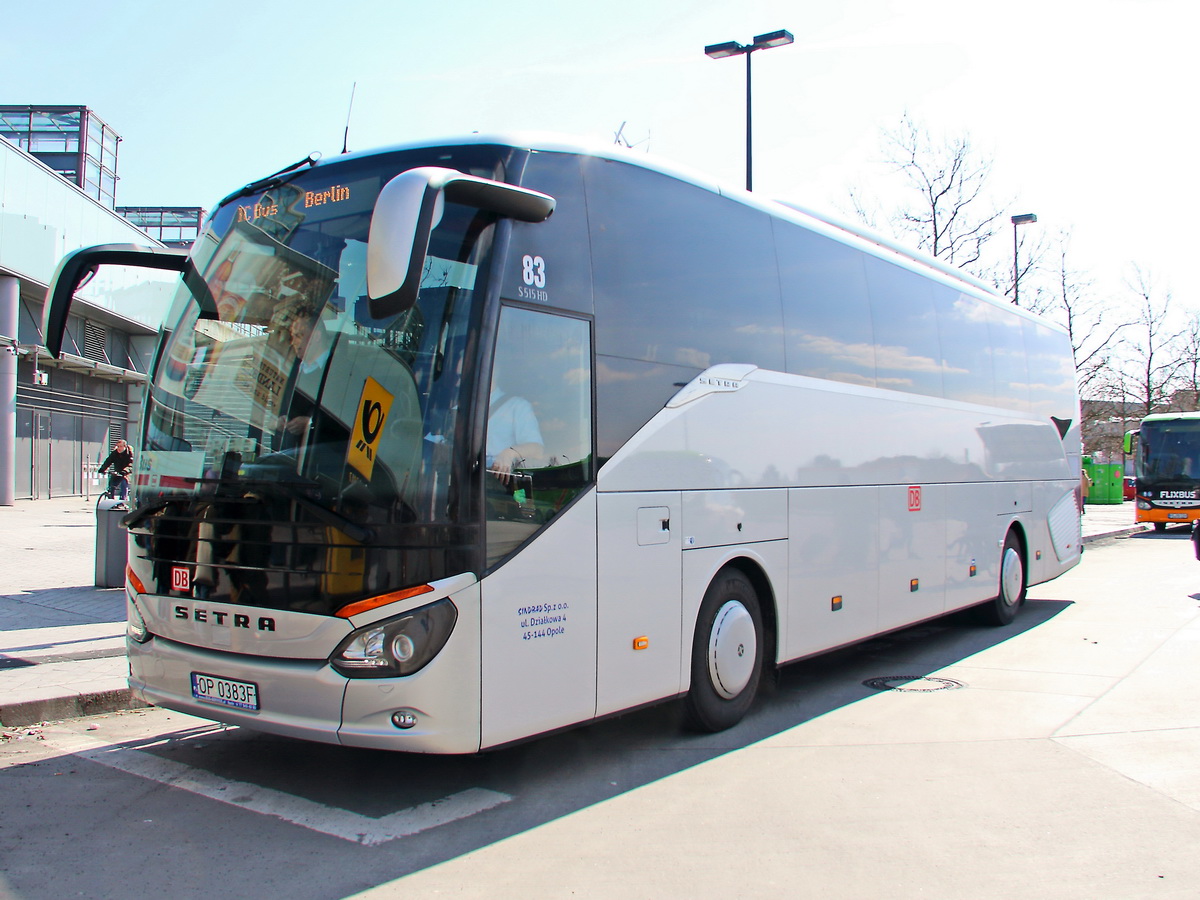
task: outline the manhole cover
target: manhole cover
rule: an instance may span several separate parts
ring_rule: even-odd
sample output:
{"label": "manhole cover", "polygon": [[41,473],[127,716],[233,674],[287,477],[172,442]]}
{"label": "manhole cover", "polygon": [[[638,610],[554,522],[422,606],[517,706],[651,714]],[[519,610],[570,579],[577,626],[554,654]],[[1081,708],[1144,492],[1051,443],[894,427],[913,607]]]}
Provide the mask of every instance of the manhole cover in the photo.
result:
{"label": "manhole cover", "polygon": [[959,689],[967,686],[962,683],[951,679],[938,677],[901,675],[871,678],[863,682],[865,686],[878,690],[891,690],[911,692],[929,692]]}

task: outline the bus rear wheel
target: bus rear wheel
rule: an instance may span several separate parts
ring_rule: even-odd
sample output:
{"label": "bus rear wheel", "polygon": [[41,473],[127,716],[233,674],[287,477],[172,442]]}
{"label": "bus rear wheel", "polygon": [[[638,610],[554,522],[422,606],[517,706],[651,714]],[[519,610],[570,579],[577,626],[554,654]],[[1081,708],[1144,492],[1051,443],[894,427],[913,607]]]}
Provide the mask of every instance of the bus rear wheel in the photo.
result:
{"label": "bus rear wheel", "polygon": [[1024,603],[1026,594],[1026,578],[1024,557],[1022,553],[1021,541],[1014,531],[1009,531],[1006,537],[1001,556],[999,586],[998,595],[978,608],[981,619],[987,624],[1002,626],[1010,624],[1014,620],[1019,607]]}
{"label": "bus rear wheel", "polygon": [[719,572],[707,589],[701,604],[694,635],[691,663],[691,684],[685,703],[687,724],[695,730],[714,732],[732,727],[742,719],[753,703],[761,679],[763,648],[763,630],[760,606],[756,591],[747,577],[735,568],[725,568]]}

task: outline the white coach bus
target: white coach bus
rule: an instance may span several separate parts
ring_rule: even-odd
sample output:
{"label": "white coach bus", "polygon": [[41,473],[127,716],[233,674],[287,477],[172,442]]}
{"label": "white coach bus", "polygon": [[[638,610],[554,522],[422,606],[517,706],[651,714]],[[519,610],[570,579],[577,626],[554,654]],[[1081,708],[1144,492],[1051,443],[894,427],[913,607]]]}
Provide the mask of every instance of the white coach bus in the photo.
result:
{"label": "white coach bus", "polygon": [[1058,576],[1079,561],[1079,408],[1068,337],[948,268],[739,190],[730,191],[624,151],[478,137],[306,161],[237,191],[219,204],[190,254],[114,245],[79,250],[62,261],[46,305],[46,346],[58,354],[74,289],[105,262],[180,271],[180,284],[148,385],[135,477],[127,579],[131,686],[147,702],[267,732],[344,745],[439,753],[471,753],[680,696],[692,724],[716,731],[740,721],[770,668],[970,606],[1000,625],[1012,620],[1029,586]]}

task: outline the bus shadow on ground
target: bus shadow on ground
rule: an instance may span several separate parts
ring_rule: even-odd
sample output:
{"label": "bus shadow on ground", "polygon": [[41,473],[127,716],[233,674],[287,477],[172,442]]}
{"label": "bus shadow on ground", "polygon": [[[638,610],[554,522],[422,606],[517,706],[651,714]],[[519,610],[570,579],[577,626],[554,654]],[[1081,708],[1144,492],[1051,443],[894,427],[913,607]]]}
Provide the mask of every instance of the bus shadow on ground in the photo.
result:
{"label": "bus shadow on ground", "polygon": [[998,629],[974,624],[970,611],[960,612],[784,667],[762,692],[750,714],[738,726],[718,734],[690,734],[683,726],[682,702],[674,701],[542,737],[508,748],[467,757],[435,757],[335,747],[263,735],[237,728],[187,735],[141,749],[235,781],[251,783],[370,817],[381,817],[422,804],[433,803],[470,788],[484,788],[511,796],[511,801],[472,816],[379,846],[379,851],[396,853],[384,866],[388,878],[399,877],[480,848],[755,743],[878,693],[864,682],[876,677],[923,677],[1040,626],[1071,604],[1061,600],[1030,600],[1012,625]]}
{"label": "bus shadow on ground", "polygon": [[1189,538],[1191,535],[1191,525],[1176,525],[1170,526],[1163,531],[1155,530],[1138,532],[1125,536],[1129,539],[1136,540],[1175,540],[1181,538]]}

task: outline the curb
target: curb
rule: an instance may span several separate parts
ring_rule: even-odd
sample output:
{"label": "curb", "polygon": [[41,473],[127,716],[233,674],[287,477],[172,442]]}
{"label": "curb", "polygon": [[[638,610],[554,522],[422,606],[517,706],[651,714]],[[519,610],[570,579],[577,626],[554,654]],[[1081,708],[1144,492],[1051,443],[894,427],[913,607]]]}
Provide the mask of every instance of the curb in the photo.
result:
{"label": "curb", "polygon": [[46,722],[145,707],[150,705],[133,696],[128,688],[69,695],[71,696],[31,700],[0,705],[0,724],[4,727],[21,727]]}
{"label": "curb", "polygon": [[1105,539],[1140,533],[1148,530],[1147,526],[1143,523],[1106,532],[1082,536],[1082,543],[1086,544]]}

